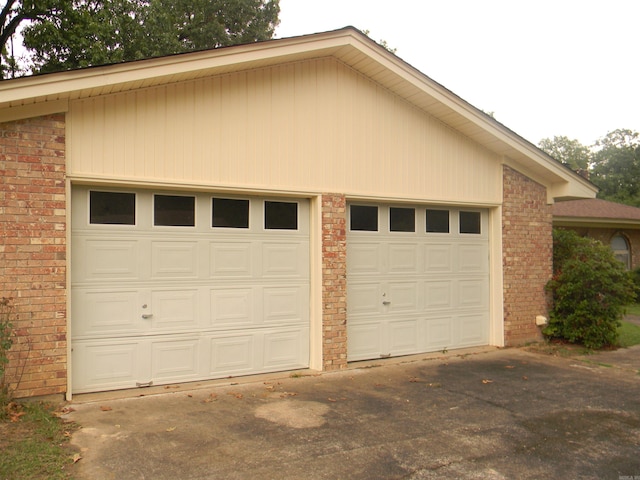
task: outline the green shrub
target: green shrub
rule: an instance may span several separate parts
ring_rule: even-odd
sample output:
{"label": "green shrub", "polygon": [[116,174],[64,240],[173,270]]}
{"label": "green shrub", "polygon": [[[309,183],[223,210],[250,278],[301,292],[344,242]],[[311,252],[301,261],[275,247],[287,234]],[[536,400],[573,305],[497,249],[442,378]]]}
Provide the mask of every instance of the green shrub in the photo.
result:
{"label": "green shrub", "polygon": [[579,343],[588,348],[596,349],[617,344],[619,322],[624,312],[624,307],[635,299],[634,285],[630,275],[620,262],[616,260],[610,248],[595,240],[578,236],[575,232],[566,230],[554,230],[553,277],[546,287],[552,294],[553,301],[549,324],[543,331],[546,336],[564,339],[572,343]]}

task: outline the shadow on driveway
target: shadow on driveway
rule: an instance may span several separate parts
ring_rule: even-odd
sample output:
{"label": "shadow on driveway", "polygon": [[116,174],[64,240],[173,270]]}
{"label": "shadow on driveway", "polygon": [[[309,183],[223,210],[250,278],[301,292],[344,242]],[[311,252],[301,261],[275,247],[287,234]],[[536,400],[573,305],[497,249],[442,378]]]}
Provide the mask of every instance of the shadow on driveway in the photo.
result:
{"label": "shadow on driveway", "polygon": [[[640,475],[640,363],[635,370],[533,353],[520,349],[488,349],[408,358],[402,362],[382,361],[378,364],[356,364],[346,371],[296,377],[277,375],[254,377],[242,384],[184,385],[164,389],[162,394],[115,399],[114,394],[78,396],[67,418],[83,426],[71,438],[83,457],[75,466],[75,478],[128,479],[425,479],[437,478],[476,479],[535,479],[546,478],[615,479]],[[640,348],[624,350],[631,362],[640,361]]]}

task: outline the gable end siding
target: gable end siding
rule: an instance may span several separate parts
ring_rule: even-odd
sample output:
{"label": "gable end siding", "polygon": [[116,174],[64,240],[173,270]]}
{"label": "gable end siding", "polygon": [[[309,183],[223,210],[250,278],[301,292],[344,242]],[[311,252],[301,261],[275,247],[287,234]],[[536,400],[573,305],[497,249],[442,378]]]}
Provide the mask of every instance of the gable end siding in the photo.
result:
{"label": "gable end siding", "polygon": [[2,275],[0,281],[0,296],[11,297],[15,308],[12,321],[15,334],[6,372],[6,381],[11,393],[17,397],[41,396],[66,392],[67,382],[66,247],[65,148],[65,115],[51,115],[2,124],[0,128],[0,225],[3,242],[0,246]]}
{"label": "gable end siding", "polygon": [[542,339],[540,327],[536,326],[536,316],[541,315],[548,316],[548,307],[545,286],[552,276],[552,208],[547,203],[546,188],[507,166],[504,167],[502,228],[503,248],[503,274],[505,346],[519,345],[531,341],[536,341]]}

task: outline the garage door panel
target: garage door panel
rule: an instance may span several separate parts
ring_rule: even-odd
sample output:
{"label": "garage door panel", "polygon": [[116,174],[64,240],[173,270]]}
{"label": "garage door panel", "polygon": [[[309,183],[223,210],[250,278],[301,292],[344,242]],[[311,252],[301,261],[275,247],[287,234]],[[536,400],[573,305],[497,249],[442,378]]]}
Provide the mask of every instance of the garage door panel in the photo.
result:
{"label": "garage door panel", "polygon": [[350,360],[360,360],[378,357],[382,352],[381,341],[383,337],[382,333],[383,325],[381,322],[371,322],[367,323],[356,324],[348,323],[347,329],[348,353]]}
{"label": "garage door panel", "polygon": [[290,286],[286,287],[264,287],[263,292],[263,300],[264,324],[289,324],[294,323],[303,325],[307,322],[304,316],[304,311],[309,303],[308,294],[308,288],[300,286]]}
{"label": "garage door panel", "polygon": [[187,279],[193,279],[198,278],[198,267],[199,263],[198,252],[198,243],[194,241],[184,241],[180,242],[172,241],[151,241],[152,261],[152,268],[151,275],[152,279],[158,279],[171,278],[178,279],[182,278]]}
{"label": "garage door panel", "polygon": [[246,327],[252,325],[256,320],[254,312],[254,289],[250,288],[236,288],[232,289],[210,289],[211,325],[215,327],[229,327],[233,328]]}
{"label": "garage door panel", "polygon": [[484,315],[475,315],[472,314],[468,315],[458,315],[457,322],[459,326],[458,335],[460,345],[464,346],[468,346],[484,344],[488,341],[488,328],[487,330],[488,318]]}
{"label": "garage door panel", "polygon": [[485,279],[478,279],[460,280],[457,282],[458,292],[458,303],[460,307],[484,307],[487,305],[488,297],[488,287]]}
{"label": "garage door panel", "polygon": [[150,341],[151,347],[151,378],[156,382],[183,381],[198,378],[200,373],[199,370],[199,338],[196,336],[191,338],[185,338],[177,340],[154,340]]}
{"label": "garage door panel", "polygon": [[463,244],[458,246],[458,252],[457,256],[459,264],[458,268],[460,272],[488,272],[488,254],[486,244],[481,244],[475,245],[471,244]]}
{"label": "garage door panel", "polygon": [[424,285],[424,295],[425,309],[429,310],[438,309],[447,309],[453,307],[453,282],[445,280],[443,281],[427,281]]}
{"label": "garage door panel", "polygon": [[388,270],[389,273],[418,273],[419,263],[418,257],[419,253],[419,245],[415,244],[392,244],[394,243],[388,245],[388,253],[389,257]]}
{"label": "garage door panel", "polygon": [[359,284],[350,284],[347,306],[347,310],[349,314],[366,314],[377,313],[380,311],[382,303],[382,288],[380,284],[376,283],[359,283]]}
{"label": "garage door panel", "polygon": [[379,274],[383,272],[382,263],[382,246],[375,243],[365,243],[354,241],[347,244],[347,262],[350,274],[354,275],[361,274]]}
{"label": "garage door panel", "polygon": [[152,314],[151,318],[151,325],[153,330],[168,330],[179,331],[185,329],[193,329],[199,326],[198,318],[199,306],[199,291],[196,289],[187,289],[183,290],[151,290],[151,303],[152,309],[146,314]]}
{"label": "garage door panel", "polygon": [[212,376],[222,373],[231,373],[238,374],[255,370],[254,356],[256,353],[257,345],[255,341],[254,335],[240,335],[220,338],[215,337],[209,338],[211,357],[208,374]]}
{"label": "garage door panel", "polygon": [[74,319],[74,336],[127,334],[144,331],[145,327],[139,314],[140,294],[137,290],[128,290],[118,289],[116,290],[74,290],[72,294],[72,315]]}
{"label": "garage door panel", "polygon": [[236,242],[232,243],[216,242],[210,242],[210,270],[212,278],[233,277],[243,277],[250,278],[253,274],[252,267],[254,264],[253,243],[249,242]]}
{"label": "garage door panel", "polygon": [[416,312],[419,310],[418,301],[418,284],[415,282],[390,282],[388,288],[388,294],[383,301],[390,301],[389,307],[391,312]]}
{"label": "garage door panel", "polygon": [[453,246],[446,244],[427,244],[425,247],[425,272],[436,272],[440,273],[453,271]]}
{"label": "garage door panel", "polygon": [[426,326],[425,345],[427,351],[452,346],[454,343],[452,334],[453,316],[449,316],[447,317],[430,317],[424,320]]}
{"label": "garage door panel", "polygon": [[262,245],[262,264],[263,268],[262,273],[264,278],[291,277],[295,277],[302,278],[307,277],[308,267],[307,256],[308,245],[299,243],[267,243]]}
{"label": "garage door panel", "polygon": [[123,280],[134,280],[141,277],[139,258],[141,254],[139,242],[134,240],[98,240],[85,238],[78,241],[83,244],[82,257],[77,259],[79,265],[83,265],[83,269],[78,269],[79,272],[84,270],[84,274],[76,281]]}
{"label": "garage door panel", "polygon": [[265,336],[263,342],[264,348],[263,366],[268,369],[273,368],[299,368],[304,366],[299,359],[308,357],[308,328],[300,329],[260,333]]}
{"label": "garage door panel", "polygon": [[72,359],[73,365],[72,374],[76,392],[80,393],[99,390],[107,390],[113,388],[133,388],[143,378],[149,378],[149,373],[145,368],[145,358],[148,353],[147,345],[140,341],[130,340],[124,340],[119,342],[109,343],[92,341],[82,342],[75,342],[72,351]]}
{"label": "garage door panel", "polygon": [[419,340],[418,329],[418,321],[414,319],[394,322],[389,322],[388,328],[389,338],[388,353],[395,355],[400,355],[418,352],[420,350],[418,340]]}

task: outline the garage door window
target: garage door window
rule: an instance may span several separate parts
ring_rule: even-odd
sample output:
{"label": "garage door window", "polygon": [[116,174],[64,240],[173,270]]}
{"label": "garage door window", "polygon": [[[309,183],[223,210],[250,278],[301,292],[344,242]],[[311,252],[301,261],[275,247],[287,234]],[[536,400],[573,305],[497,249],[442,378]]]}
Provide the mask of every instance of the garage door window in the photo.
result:
{"label": "garage door window", "polygon": [[212,227],[241,228],[249,228],[249,200],[239,199],[212,198]]}
{"label": "garage door window", "polygon": [[154,195],[154,226],[168,226],[191,227],[195,227],[195,197],[190,196]]}
{"label": "garage door window", "polygon": [[426,209],[426,233],[449,233],[450,229],[449,210],[438,210]]}
{"label": "garage door window", "polygon": [[392,232],[415,232],[415,208],[405,208],[391,207],[389,212],[390,230]]}
{"label": "garage door window", "polygon": [[354,205],[350,207],[350,230],[355,231],[378,231],[378,207],[374,206],[358,206]]}
{"label": "garage door window", "polygon": [[459,225],[460,227],[459,232],[462,234],[481,234],[481,216],[480,212],[471,212],[459,211]]}
{"label": "garage door window", "polygon": [[90,224],[135,225],[135,209],[136,197],[134,193],[90,191]]}
{"label": "garage door window", "polygon": [[265,229],[290,230],[297,230],[298,226],[297,203],[293,202],[286,202],[264,201],[265,213]]}

